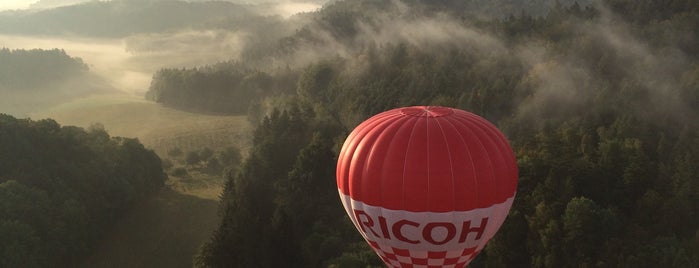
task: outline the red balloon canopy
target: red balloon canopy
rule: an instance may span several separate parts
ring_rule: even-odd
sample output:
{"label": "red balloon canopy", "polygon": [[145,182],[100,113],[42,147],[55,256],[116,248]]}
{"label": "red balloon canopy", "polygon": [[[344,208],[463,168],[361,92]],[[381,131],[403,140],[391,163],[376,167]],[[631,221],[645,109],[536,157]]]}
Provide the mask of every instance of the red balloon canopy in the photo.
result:
{"label": "red balloon canopy", "polygon": [[340,153],[337,166],[337,181],[340,197],[349,216],[361,234],[389,267],[462,267],[468,264],[492,237],[505,219],[515,196],[518,176],[516,162],[512,149],[503,134],[493,125],[479,116],[462,110],[443,107],[417,106],[394,109],[378,114],[360,124],[347,138]]}

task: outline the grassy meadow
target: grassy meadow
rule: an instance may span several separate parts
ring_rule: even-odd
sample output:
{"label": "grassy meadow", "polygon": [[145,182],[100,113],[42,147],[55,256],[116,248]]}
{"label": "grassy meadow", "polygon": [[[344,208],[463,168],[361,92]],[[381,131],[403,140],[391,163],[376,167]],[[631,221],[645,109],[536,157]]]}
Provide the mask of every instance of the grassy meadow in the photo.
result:
{"label": "grassy meadow", "polygon": [[240,148],[244,153],[249,147],[251,127],[245,116],[217,115],[210,115],[183,111],[170,108],[145,100],[141,97],[125,94],[99,94],[77,99],[31,115],[32,119],[52,118],[64,125],[73,125],[86,128],[96,123],[102,124],[111,136],[136,137],[147,147],[154,150],[162,157],[169,150],[178,146],[184,152],[208,147],[214,150],[228,146],[234,146]]}
{"label": "grassy meadow", "polygon": [[166,187],[130,211],[116,223],[113,229],[97,246],[92,255],[87,258],[81,267],[173,267],[192,267],[192,258],[201,244],[209,238],[217,223],[217,201],[186,194]]}

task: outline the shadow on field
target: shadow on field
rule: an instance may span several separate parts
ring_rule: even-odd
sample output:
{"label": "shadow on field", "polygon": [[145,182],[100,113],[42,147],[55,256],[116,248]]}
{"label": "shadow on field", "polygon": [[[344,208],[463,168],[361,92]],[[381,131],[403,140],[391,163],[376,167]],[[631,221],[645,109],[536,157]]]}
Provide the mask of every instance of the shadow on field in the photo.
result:
{"label": "shadow on field", "polygon": [[209,238],[217,223],[217,201],[201,198],[181,193],[165,187],[152,197],[130,211],[116,223],[114,229],[102,241],[98,243],[92,255],[87,258],[83,267],[192,267],[192,259],[201,244]]}

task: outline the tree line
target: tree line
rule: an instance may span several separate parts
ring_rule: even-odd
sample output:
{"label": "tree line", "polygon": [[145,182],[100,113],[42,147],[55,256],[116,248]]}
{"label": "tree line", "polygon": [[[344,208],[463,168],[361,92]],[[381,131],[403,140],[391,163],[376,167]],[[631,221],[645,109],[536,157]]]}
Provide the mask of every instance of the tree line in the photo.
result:
{"label": "tree line", "polygon": [[[438,1],[440,9],[425,3],[402,2],[403,6],[369,0],[333,2],[313,16],[322,27],[309,26],[279,43],[293,51],[308,45],[348,44],[350,56],[332,54],[305,66],[290,69],[297,74],[293,91],[284,95],[262,96],[262,103],[273,98],[276,105],[260,112],[263,116],[254,132],[252,150],[237,172],[229,173],[220,204],[220,224],[194,260],[197,267],[358,267],[383,266],[346,218],[337,196],[335,181],[335,160],[344,137],[361,121],[381,111],[406,105],[445,105],[472,111],[495,123],[510,140],[518,160],[520,180],[514,205],[502,228],[471,266],[478,267],[699,267],[699,177],[699,125],[699,28],[699,8],[694,1],[631,1],[615,0],[599,1],[594,5],[555,5],[543,16],[520,14],[495,19],[467,17],[457,9],[442,12],[444,7],[459,1]],[[436,21],[459,27],[451,32],[454,38],[425,42],[415,36],[388,42],[358,43],[381,17],[401,18],[426,24]]]}
{"label": "tree line", "polygon": [[132,205],[163,186],[166,176],[163,172],[160,159],[154,152],[145,148],[137,139],[112,137],[98,124],[86,129],[70,126],[62,126],[50,119],[39,120],[19,119],[0,113],[0,267],[74,267],[80,263],[117,218]]}
{"label": "tree line", "polygon": [[63,49],[54,49],[50,50],[34,49],[29,50],[21,49],[16,49],[0,48],[0,90],[30,90],[34,88],[40,87],[82,74],[86,73],[89,68],[80,58],[70,57]]}
{"label": "tree line", "polygon": [[271,72],[264,71],[238,63],[230,62],[200,68],[186,69],[161,69],[155,73],[148,91],[146,95],[146,99],[184,110],[191,110],[208,113],[245,114],[252,107],[257,107],[265,97],[294,91],[294,82],[297,75],[289,69],[277,69]]}

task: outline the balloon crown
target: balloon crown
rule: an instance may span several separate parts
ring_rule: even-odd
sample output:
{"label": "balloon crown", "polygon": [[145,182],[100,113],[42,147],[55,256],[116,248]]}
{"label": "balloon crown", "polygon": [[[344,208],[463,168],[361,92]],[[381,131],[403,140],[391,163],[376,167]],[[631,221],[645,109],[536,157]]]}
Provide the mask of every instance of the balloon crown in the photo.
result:
{"label": "balloon crown", "polygon": [[440,117],[449,115],[454,113],[453,109],[445,107],[437,106],[411,106],[413,107],[408,107],[400,109],[401,113],[408,116],[421,117]]}

